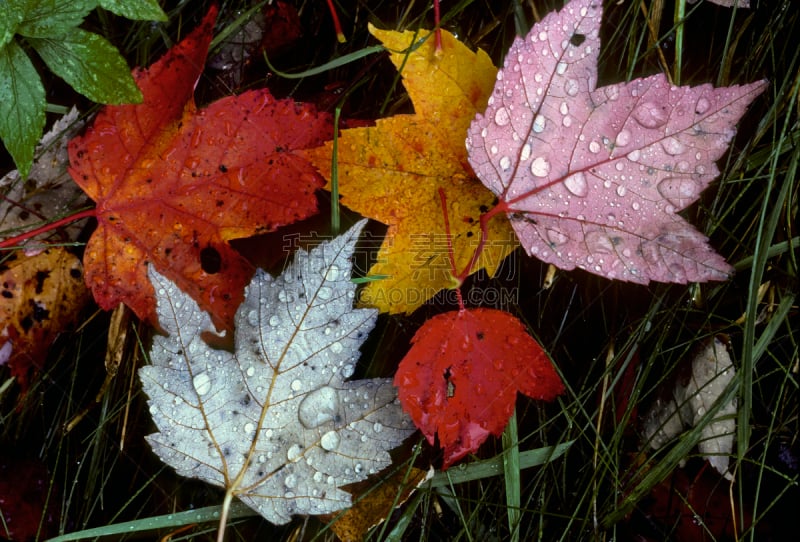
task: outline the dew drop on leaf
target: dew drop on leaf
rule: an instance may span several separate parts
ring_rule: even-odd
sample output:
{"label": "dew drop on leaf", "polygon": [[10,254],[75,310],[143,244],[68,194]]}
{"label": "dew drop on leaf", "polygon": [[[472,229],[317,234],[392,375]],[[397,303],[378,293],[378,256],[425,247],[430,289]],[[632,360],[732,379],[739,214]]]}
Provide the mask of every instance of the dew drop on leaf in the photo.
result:
{"label": "dew drop on leaf", "polygon": [[330,431],[321,436],[320,444],[322,448],[328,451],[332,451],[337,449],[340,442],[340,438],[338,434],[334,431]]}
{"label": "dew drop on leaf", "polygon": [[307,428],[314,428],[334,419],[336,417],[339,407],[338,391],[328,386],[324,386],[307,394],[303,399],[299,407],[298,414],[300,422]]}
{"label": "dew drop on leaf", "polygon": [[710,108],[710,104],[709,100],[704,97],[698,98],[695,108],[695,112],[698,114],[703,114],[707,112]]}
{"label": "dew drop on leaf", "polygon": [[631,141],[631,135],[630,131],[622,129],[617,135],[615,139],[615,144],[620,147],[628,145]]}
{"label": "dew drop on leaf", "polygon": [[545,177],[549,174],[550,170],[550,164],[546,158],[542,157],[536,157],[531,164],[530,170],[533,175],[537,177]]}
{"label": "dew drop on leaf", "polygon": [[338,279],[340,274],[338,266],[332,264],[326,273],[325,278],[328,281],[334,281]]}
{"label": "dew drop on leaf", "polygon": [[498,126],[504,126],[510,123],[510,117],[506,108],[502,107],[496,111],[494,118],[495,122]]}
{"label": "dew drop on leaf", "polygon": [[583,172],[579,172],[567,177],[564,181],[564,185],[568,191],[577,196],[584,197],[588,194],[588,184]]}
{"label": "dew drop on leaf", "polygon": [[539,114],[535,117],[532,128],[534,132],[539,133],[543,132],[546,126],[546,119],[543,115]]}
{"label": "dew drop on leaf", "polygon": [[649,102],[644,102],[633,110],[633,118],[641,125],[646,128],[653,129],[665,125],[668,119],[664,111],[656,104]]}
{"label": "dew drop on leaf", "polygon": [[287,460],[291,462],[297,461],[301,457],[302,453],[302,448],[299,444],[291,445],[287,451]]}
{"label": "dew drop on leaf", "polygon": [[198,374],[193,377],[192,383],[198,395],[202,396],[207,394],[211,388],[211,381],[209,375],[204,372]]}
{"label": "dew drop on leaf", "polygon": [[684,152],[686,148],[684,144],[674,137],[667,137],[661,144],[664,151],[668,154],[674,156],[678,155]]}
{"label": "dew drop on leaf", "polygon": [[692,202],[699,192],[699,188],[696,182],[690,178],[686,177],[678,177],[676,178],[666,178],[658,184],[658,191],[663,197],[677,208],[682,209]]}

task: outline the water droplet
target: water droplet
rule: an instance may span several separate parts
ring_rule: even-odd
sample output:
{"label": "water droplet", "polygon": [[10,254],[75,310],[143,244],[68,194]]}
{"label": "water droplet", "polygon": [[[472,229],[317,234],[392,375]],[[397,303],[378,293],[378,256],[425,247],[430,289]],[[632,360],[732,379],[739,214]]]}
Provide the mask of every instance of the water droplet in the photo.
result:
{"label": "water droplet", "polygon": [[299,459],[302,455],[303,448],[299,444],[295,444],[290,446],[287,452],[287,457],[288,461],[293,462]]}
{"label": "water droplet", "polygon": [[322,448],[328,451],[332,451],[336,449],[339,445],[340,441],[339,435],[334,431],[329,431],[322,435],[320,440],[320,444]]}
{"label": "water droplet", "polygon": [[246,370],[246,374],[249,378],[250,377],[254,376],[255,372],[255,368],[252,366],[251,366]]}
{"label": "water droplet", "polygon": [[580,90],[580,86],[577,80],[572,79],[568,79],[564,85],[564,90],[566,94],[573,97],[577,95]]}
{"label": "water droplet", "polygon": [[546,120],[544,116],[539,113],[534,120],[532,128],[534,132],[539,133],[543,132],[545,128],[546,124]]}
{"label": "water droplet", "polygon": [[316,390],[312,391],[305,396],[299,406],[298,415],[300,422],[309,429],[317,427],[335,418],[339,408],[339,403],[338,394],[336,390],[328,386],[324,386]]}
{"label": "water droplet", "polygon": [[631,151],[627,156],[628,159],[632,161],[638,161],[641,156],[641,154],[640,150],[636,149],[636,150]]}
{"label": "water droplet", "polygon": [[664,150],[667,154],[675,156],[680,154],[684,152],[686,148],[684,144],[674,137],[668,137],[662,141],[661,145]]}
{"label": "water droplet", "polygon": [[520,155],[520,159],[521,161],[525,161],[529,159],[531,154],[531,145],[526,143],[522,148]]}
{"label": "water droplet", "polygon": [[247,313],[247,314],[246,318],[248,323],[253,326],[257,326],[258,324],[258,313],[256,310],[252,310]]}
{"label": "water droplet", "polygon": [[590,252],[597,254],[614,254],[614,244],[608,236],[608,235],[601,231],[595,230],[586,234],[585,241],[586,245]]}
{"label": "water droplet", "polygon": [[334,281],[338,279],[340,275],[339,267],[335,265],[331,265],[325,275],[325,279],[329,281]]}
{"label": "water droplet", "polygon": [[303,386],[301,381],[298,379],[296,379],[291,382],[290,386],[293,391],[297,392],[301,390]]}
{"label": "water droplet", "polygon": [[381,423],[379,422],[375,422],[373,426],[373,431],[377,433],[379,433],[382,431],[383,427]]}
{"label": "water droplet", "polygon": [[569,112],[569,108],[567,103],[563,101],[560,105],[559,110],[562,115],[567,115]]}
{"label": "water droplet", "polygon": [[700,97],[697,102],[695,108],[695,112],[698,114],[703,114],[707,112],[710,108],[710,104],[709,100],[704,97]]}
{"label": "water droplet", "polygon": [[615,145],[621,147],[625,146],[629,144],[631,140],[631,134],[628,130],[622,129],[617,135],[615,139]]}
{"label": "water droplet", "polygon": [[245,433],[248,434],[254,432],[255,428],[254,424],[250,423],[246,423],[243,428]]}
{"label": "water droplet", "polygon": [[293,488],[296,487],[297,483],[297,476],[294,474],[289,474],[285,477],[284,482],[285,486],[289,488]]}
{"label": "water droplet", "polygon": [[551,245],[555,246],[564,244],[568,239],[566,235],[559,231],[551,228],[547,228],[546,233],[547,237]]}
{"label": "water droplet", "polygon": [[563,62],[558,62],[556,68],[556,72],[558,75],[562,75],[566,72],[567,68],[567,63]]}
{"label": "water droplet", "polygon": [[192,382],[197,394],[201,396],[206,395],[210,391],[211,387],[211,382],[210,378],[207,373],[203,372],[194,376]]}
{"label": "water droplet", "polygon": [[589,144],[589,151],[595,154],[599,152],[601,148],[601,146],[598,142],[593,140]]}
{"label": "water droplet", "polygon": [[278,315],[274,315],[270,317],[269,321],[269,325],[273,327],[277,327],[281,325],[281,319]]}
{"label": "water droplet", "polygon": [[667,121],[667,116],[664,110],[658,105],[651,102],[644,102],[637,107],[633,113],[633,117],[642,127],[653,129],[664,125]]}
{"label": "water droplet", "polygon": [[320,471],[316,471],[313,476],[313,478],[314,482],[319,483],[321,483],[323,480],[323,476],[324,476]]}
{"label": "water droplet", "polygon": [[531,164],[530,169],[532,174],[537,177],[545,177],[549,174],[550,168],[550,164],[546,158],[542,157],[536,157]]}
{"label": "water droplet", "polygon": [[546,41],[547,39],[547,32],[545,31],[540,31],[538,35],[539,40],[542,41]]}
{"label": "water droplet", "polygon": [[506,171],[510,169],[511,165],[511,161],[509,157],[508,156],[504,156],[500,158],[499,164],[500,168],[504,171]]}
{"label": "water droplet", "polygon": [[500,107],[495,113],[494,119],[496,124],[499,126],[505,126],[509,124],[510,120],[510,116],[507,109],[504,107]]}
{"label": "water droplet", "polygon": [[691,203],[700,192],[698,184],[690,178],[684,177],[666,178],[659,183],[657,188],[660,194],[677,208],[682,209]]}
{"label": "water droplet", "polygon": [[335,354],[340,354],[343,350],[343,346],[340,341],[339,343],[338,341],[333,343],[330,346],[331,351]]}
{"label": "water droplet", "polygon": [[634,211],[639,211],[641,207],[641,206],[638,201],[634,201],[631,206]]}
{"label": "water droplet", "polygon": [[621,197],[625,196],[627,191],[626,187],[623,185],[618,185],[616,191],[617,195]]}
{"label": "water droplet", "polygon": [[329,300],[332,296],[333,292],[331,288],[326,286],[323,286],[319,288],[317,295],[318,298],[324,300]]}
{"label": "water droplet", "polygon": [[583,172],[579,172],[567,177],[564,181],[564,185],[568,191],[577,196],[584,197],[588,194],[588,184]]}

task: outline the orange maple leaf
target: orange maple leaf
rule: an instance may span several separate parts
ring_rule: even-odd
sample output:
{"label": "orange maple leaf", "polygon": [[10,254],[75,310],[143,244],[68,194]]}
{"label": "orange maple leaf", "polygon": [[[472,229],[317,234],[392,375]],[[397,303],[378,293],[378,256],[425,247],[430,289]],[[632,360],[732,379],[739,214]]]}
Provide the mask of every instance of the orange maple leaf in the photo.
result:
{"label": "orange maple leaf", "polygon": [[[442,188],[447,198],[456,269],[461,270],[467,266],[481,237],[479,216],[494,205],[494,196],[479,183],[468,162],[465,141],[468,128],[476,113],[484,110],[495,81],[497,70],[483,51],[473,52],[446,31],[442,31],[442,53],[436,52],[433,38],[419,43],[426,35],[410,32],[381,31],[370,26],[370,32],[392,51],[391,60],[402,72],[404,83],[415,109],[414,115],[400,115],[378,120],[375,127],[342,130],[338,145],[339,189],[344,204],[362,214],[388,224],[388,232],[370,274],[387,277],[369,283],[362,293],[361,302],[392,313],[411,312],[444,288],[454,286],[455,280],[451,272],[446,231],[438,190]],[[484,268],[493,275],[502,261],[518,245],[515,236],[504,216],[489,222],[487,242],[471,272]],[[332,144],[326,143],[323,147],[304,152],[326,177],[330,178]]]}
{"label": "orange maple leaf", "polygon": [[123,301],[141,318],[154,319],[155,297],[145,269],[148,261],[196,300],[219,328],[232,329],[232,318],[253,272],[251,265],[228,245],[228,240],[265,232],[316,213],[315,191],[324,181],[296,150],[320,145],[332,130],[330,116],[289,100],[275,100],[267,90],[256,90],[222,99],[200,110],[193,101],[193,91],[205,61],[218,8],[212,7],[199,27],[148,69],[133,71],[144,98],[143,104],[104,107],[86,134],[69,142],[70,175],[96,203],[98,226],[85,249],[86,280],[100,306],[108,310]]}

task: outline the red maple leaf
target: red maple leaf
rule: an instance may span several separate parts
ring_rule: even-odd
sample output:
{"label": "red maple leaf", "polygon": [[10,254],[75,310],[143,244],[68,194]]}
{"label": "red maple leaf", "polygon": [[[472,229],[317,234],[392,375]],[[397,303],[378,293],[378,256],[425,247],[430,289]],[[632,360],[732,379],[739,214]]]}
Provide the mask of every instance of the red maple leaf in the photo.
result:
{"label": "red maple leaf", "polygon": [[425,322],[412,339],[412,347],[401,362],[394,380],[403,407],[432,445],[437,433],[444,452],[444,469],[465,455],[478,449],[490,433],[499,436],[505,427],[514,407],[517,391],[535,399],[550,401],[563,392],[564,388],[548,357],[536,341],[527,333],[524,325],[511,314],[499,310],[478,308],[454,311],[438,315]]}
{"label": "red maple leaf", "polygon": [[559,12],[550,13],[523,38],[516,38],[509,51],[484,115],[478,115],[470,128],[467,140],[470,162],[481,181],[501,200],[495,212],[507,212],[519,239],[528,254],[566,270],[577,267],[606,277],[645,284],[652,280],[680,283],[726,279],[733,268],[709,247],[707,238],[675,213],[693,203],[719,172],[715,161],[721,157],[735,133],[734,127],[750,102],[766,88],[766,81],[718,89],[706,84],[693,88],[672,86],[663,74],[597,88],[597,65],[602,4],[601,0],[572,0]]}
{"label": "red maple leaf", "polygon": [[296,150],[320,145],[332,131],[330,116],[289,100],[275,100],[267,90],[256,90],[222,99],[201,110],[196,107],[192,93],[203,68],[218,9],[212,7],[199,27],[148,69],[133,71],[144,98],[143,104],[105,107],[85,134],[69,142],[70,175],[96,203],[98,225],[85,250],[86,280],[100,306],[109,309],[124,301],[139,317],[154,319],[155,295],[145,273],[147,261],[194,298],[203,310],[210,312],[216,326],[231,329],[233,315],[242,299],[243,289],[253,273],[250,264],[227,244],[228,240],[265,232],[316,213],[315,191],[324,182],[306,160],[294,154]]}

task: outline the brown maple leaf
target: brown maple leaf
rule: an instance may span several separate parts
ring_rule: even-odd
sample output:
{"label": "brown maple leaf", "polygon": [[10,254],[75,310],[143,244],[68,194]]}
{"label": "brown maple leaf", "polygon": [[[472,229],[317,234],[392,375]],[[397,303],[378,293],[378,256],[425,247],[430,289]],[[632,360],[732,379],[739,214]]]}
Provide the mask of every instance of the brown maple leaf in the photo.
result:
{"label": "brown maple leaf", "polygon": [[145,265],[148,261],[196,300],[202,309],[210,312],[216,326],[231,329],[233,316],[253,271],[251,265],[227,244],[228,240],[265,232],[316,213],[315,189],[322,186],[322,179],[295,150],[319,145],[331,131],[331,116],[289,100],[275,100],[267,90],[257,90],[221,99],[201,110],[196,107],[192,93],[205,63],[217,10],[213,6],[199,27],[148,69],[133,71],[144,98],[143,104],[104,107],[86,134],[69,142],[71,176],[96,203],[97,228],[89,242],[85,254],[86,280],[100,306],[108,310],[123,301],[140,317],[154,320],[154,291],[148,280]]}

